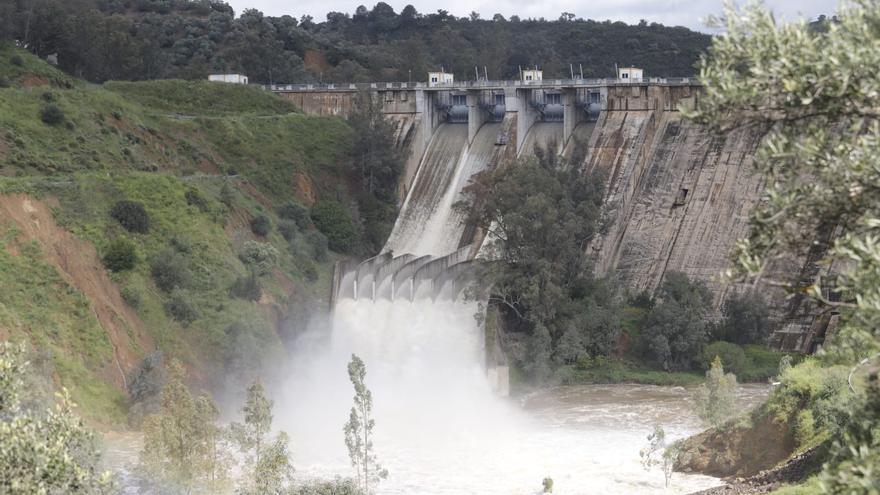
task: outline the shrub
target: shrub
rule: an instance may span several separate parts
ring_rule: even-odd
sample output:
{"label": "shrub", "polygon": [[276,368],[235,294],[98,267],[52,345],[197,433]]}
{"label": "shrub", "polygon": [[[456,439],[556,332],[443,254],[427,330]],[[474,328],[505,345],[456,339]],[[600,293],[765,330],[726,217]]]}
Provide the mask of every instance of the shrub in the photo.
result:
{"label": "shrub", "polygon": [[11,64],[20,67],[24,65],[24,61],[22,57],[18,54],[14,54],[9,59]]}
{"label": "shrub", "polygon": [[314,260],[318,262],[323,262],[327,260],[328,252],[328,242],[327,237],[320,232],[316,231],[311,231],[306,234],[306,240],[311,250],[311,254]]}
{"label": "shrub", "polygon": [[220,190],[219,196],[220,200],[223,204],[229,208],[231,208],[234,203],[236,196],[235,192],[228,182],[225,182]]}
{"label": "shrub", "polygon": [[135,287],[131,286],[125,286],[120,290],[120,294],[123,299],[131,308],[138,309],[141,303],[141,294],[139,290]]}
{"label": "shrub", "polygon": [[191,275],[187,258],[180,254],[172,250],[165,250],[157,255],[152,261],[151,266],[151,274],[158,288],[166,292],[170,292],[177,288],[185,288],[191,283]]}
{"label": "shrub", "polygon": [[195,206],[199,210],[204,213],[206,213],[210,210],[208,202],[201,194],[198,190],[194,189],[188,189],[185,194],[185,198],[188,205]]}
{"label": "shrub", "polygon": [[0,76],[0,88],[6,88],[10,87],[11,83],[10,82],[6,77]]}
{"label": "shrub", "polygon": [[299,228],[304,230],[308,228],[311,223],[309,210],[304,206],[295,202],[288,202],[277,209],[277,213],[280,218],[293,221]]}
{"label": "shrub", "polygon": [[752,292],[741,294],[736,294],[728,298],[721,309],[724,317],[721,323],[719,338],[739,344],[766,343],[772,329],[770,317],[770,309],[764,298],[759,293]]}
{"label": "shrub", "polygon": [[707,346],[702,352],[699,358],[699,365],[704,371],[708,371],[716,357],[720,358],[722,364],[725,369],[739,376],[748,368],[749,362],[744,350],[738,345],[727,342],[717,341]]}
{"label": "shrub", "polygon": [[113,241],[108,247],[102,259],[105,267],[111,271],[118,272],[133,269],[138,260],[135,244],[125,238],[121,238]]}
{"label": "shrub", "polygon": [[127,200],[123,200],[115,203],[110,212],[110,216],[118,221],[124,228],[130,232],[141,233],[148,233],[150,222],[149,216],[141,203]]}
{"label": "shrub", "polygon": [[271,229],[271,223],[268,217],[264,215],[258,215],[251,220],[250,225],[251,230],[254,234],[259,236],[264,237],[268,235]]}
{"label": "shrub", "polygon": [[356,241],[356,231],[349,211],[338,201],[323,200],[314,204],[311,210],[311,218],[318,230],[326,235],[329,248],[337,252],[350,252]]}
{"label": "shrub", "polygon": [[188,325],[202,316],[191,300],[188,293],[177,287],[166,302],[164,306],[167,315],[179,322],[185,327],[190,326]]}
{"label": "shrub", "polygon": [[315,264],[310,261],[305,261],[303,268],[303,272],[305,276],[307,281],[314,282],[318,280],[319,274],[315,265]]}
{"label": "shrub", "polygon": [[40,118],[45,124],[53,126],[59,125],[63,123],[65,119],[65,114],[61,108],[54,104],[49,104],[44,106],[40,113]]}
{"label": "shrub", "polygon": [[252,301],[256,301],[260,299],[261,295],[261,288],[258,277],[252,273],[250,275],[236,278],[229,290],[230,297]]}
{"label": "shrub", "polygon": [[279,256],[278,250],[272,244],[253,241],[246,241],[239,256],[241,260],[252,272],[258,276],[268,274],[277,264]]}
{"label": "shrub", "polygon": [[289,242],[294,240],[298,231],[298,226],[295,221],[284,219],[279,222],[278,229],[283,238]]}

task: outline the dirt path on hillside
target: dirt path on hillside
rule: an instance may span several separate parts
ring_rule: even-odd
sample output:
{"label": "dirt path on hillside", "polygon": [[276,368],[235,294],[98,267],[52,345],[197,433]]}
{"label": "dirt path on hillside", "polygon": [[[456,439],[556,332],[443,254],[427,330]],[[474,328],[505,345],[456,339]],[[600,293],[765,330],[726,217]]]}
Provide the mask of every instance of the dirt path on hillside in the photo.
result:
{"label": "dirt path on hillside", "polygon": [[76,237],[57,225],[51,212],[45,203],[24,194],[0,195],[0,217],[12,220],[21,233],[19,238],[24,241],[35,241],[40,247],[47,263],[54,266],[67,283],[85,295],[97,320],[107,334],[115,352],[114,361],[106,365],[100,374],[121,389],[125,387],[125,373],[139,362],[145,352],[151,352],[155,345],[143,323],[132,309],[123,300],[116,285],[111,281],[93,245]]}

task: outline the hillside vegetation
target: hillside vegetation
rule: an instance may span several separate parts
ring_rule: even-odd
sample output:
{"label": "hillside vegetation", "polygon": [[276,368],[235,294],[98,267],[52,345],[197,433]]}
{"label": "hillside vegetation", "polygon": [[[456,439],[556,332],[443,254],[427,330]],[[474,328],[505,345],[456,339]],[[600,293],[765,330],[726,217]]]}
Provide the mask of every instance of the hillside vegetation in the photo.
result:
{"label": "hillside vegetation", "polygon": [[111,425],[125,420],[130,403],[124,388],[131,385],[130,371],[155,349],[184,362],[199,385],[216,391],[246,382],[284,353],[283,343],[312,309],[324,306],[336,253],[328,252],[326,238],[310,223],[309,206],[318,199],[337,201],[357,220],[357,205],[347,188],[350,160],[345,137],[352,132],[344,120],[303,116],[273,95],[257,89],[216,84],[170,81],[92,85],[71,79],[23,51],[4,47],[0,52],[0,76],[10,83],[0,90],[0,283],[0,336],[28,342],[45,359],[48,375],[69,388],[87,416]]}
{"label": "hillside vegetation", "polygon": [[90,81],[159,79],[164,78],[203,79],[210,71],[243,72],[255,83],[425,80],[426,72],[443,67],[460,79],[474,78],[474,67],[485,68],[491,79],[518,77],[519,69],[540,65],[547,78],[570,77],[571,65],[586,77],[613,77],[615,64],[634,64],[653,77],[691,76],[700,54],[709,46],[711,36],[684,28],[643,21],[633,26],[622,22],[584,20],[565,12],[547,12],[548,18],[528,19],[484,12],[485,20],[477,13],[457,18],[444,9],[422,14],[409,4],[397,12],[388,3],[379,2],[370,8],[351,3],[352,13],[329,12],[324,20],[294,12],[280,17],[267,16],[255,9],[244,9],[237,18],[231,6],[222,0],[43,0],[34,3],[12,2],[0,5],[0,40],[16,40],[42,57],[57,52],[62,69]]}

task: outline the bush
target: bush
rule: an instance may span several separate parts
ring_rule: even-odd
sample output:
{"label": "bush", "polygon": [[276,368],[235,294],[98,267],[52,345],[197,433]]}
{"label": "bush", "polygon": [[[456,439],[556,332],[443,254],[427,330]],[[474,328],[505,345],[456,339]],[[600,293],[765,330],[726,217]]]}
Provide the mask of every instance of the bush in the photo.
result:
{"label": "bush", "polygon": [[739,344],[751,344],[756,343],[765,344],[769,338],[772,328],[770,317],[770,309],[764,298],[759,293],[751,292],[752,293],[736,294],[728,298],[722,307],[723,319],[720,326],[719,338],[731,342]]}
{"label": "bush", "polygon": [[223,204],[229,208],[231,208],[234,203],[236,196],[235,192],[228,182],[225,182],[220,190],[219,196],[220,200]]}
{"label": "bush", "polygon": [[278,250],[272,244],[253,241],[246,241],[239,256],[241,260],[252,272],[258,276],[268,274],[277,264],[279,256]]}
{"label": "bush", "polygon": [[188,325],[202,316],[191,300],[188,293],[177,287],[172,293],[170,297],[166,302],[164,306],[167,315],[179,322],[185,327],[190,326]]}
{"label": "bush", "polygon": [[123,299],[131,308],[138,309],[141,303],[141,294],[139,290],[135,287],[131,286],[125,286],[120,290],[120,294]]}
{"label": "bush", "polygon": [[24,61],[22,57],[18,54],[14,54],[9,59],[11,64],[15,66],[21,67],[24,65]]}
{"label": "bush", "polygon": [[251,275],[236,278],[229,290],[230,297],[252,301],[256,301],[260,299],[261,295],[261,288],[258,277],[254,274],[249,274]]}
{"label": "bush", "polygon": [[314,204],[311,210],[311,218],[318,230],[327,236],[328,247],[334,251],[345,253],[350,252],[356,241],[356,231],[349,212],[340,202],[324,200]]}
{"label": "bush", "polygon": [[303,266],[303,272],[305,276],[307,281],[314,282],[318,280],[319,274],[315,265],[315,264],[310,261],[306,261]]}
{"label": "bush", "polygon": [[306,234],[306,240],[309,245],[313,259],[318,262],[323,262],[327,260],[328,254],[328,242],[327,237],[320,232],[316,231],[311,231]]}
{"label": "bush", "polygon": [[189,260],[182,255],[172,250],[165,250],[157,255],[153,260],[151,264],[151,274],[158,288],[166,292],[170,292],[177,288],[186,288],[191,282],[191,273],[189,267]]}
{"label": "bush", "polygon": [[288,202],[277,209],[277,213],[280,218],[293,221],[300,229],[304,230],[308,228],[311,223],[309,210],[304,206],[295,202]]}
{"label": "bush", "polygon": [[10,87],[11,83],[10,82],[6,77],[0,76],[0,88],[6,88]]}
{"label": "bush", "polygon": [[254,234],[259,236],[264,237],[268,235],[271,229],[271,223],[268,217],[264,215],[258,215],[251,220],[250,225],[251,230]]}
{"label": "bush", "polygon": [[284,219],[279,222],[278,229],[283,238],[289,242],[294,240],[298,231],[298,226],[295,221]]}
{"label": "bush", "polygon": [[110,212],[110,216],[118,221],[124,228],[130,232],[139,233],[148,233],[150,222],[149,216],[141,203],[127,200],[123,200],[115,203]]}
{"label": "bush", "polygon": [[194,189],[190,189],[186,191],[185,196],[188,205],[196,207],[200,212],[206,213],[210,210],[208,202],[201,194],[198,190]]}
{"label": "bush", "polygon": [[63,123],[65,119],[65,114],[61,108],[54,104],[48,104],[40,111],[40,118],[45,124],[53,126],[59,125]]}
{"label": "bush", "polygon": [[722,364],[725,370],[733,373],[738,376],[742,374],[749,366],[749,361],[743,349],[738,345],[727,342],[717,341],[707,346],[702,352],[699,358],[699,364],[702,370],[707,371],[711,368],[712,363],[716,357],[720,358]]}
{"label": "bush", "polygon": [[104,266],[111,271],[116,272],[129,270],[134,268],[138,260],[135,244],[125,238],[121,238],[113,241],[108,247],[102,259]]}

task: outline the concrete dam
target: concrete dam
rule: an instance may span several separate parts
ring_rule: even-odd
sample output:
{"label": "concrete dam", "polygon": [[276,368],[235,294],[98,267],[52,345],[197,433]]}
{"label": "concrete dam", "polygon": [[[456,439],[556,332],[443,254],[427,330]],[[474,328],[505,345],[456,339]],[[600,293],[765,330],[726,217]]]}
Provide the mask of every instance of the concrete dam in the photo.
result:
{"label": "concrete dam", "polygon": [[[381,103],[382,112],[396,125],[398,144],[408,156],[400,187],[404,202],[381,259],[364,262],[375,269],[355,268],[341,279],[338,297],[412,297],[452,290],[451,281],[465,271],[454,267],[473,259],[479,251],[481,234],[465,227],[461,214],[453,208],[473,174],[510,164],[539,147],[569,157],[579,147],[583,171],[601,170],[606,178],[605,210],[610,220],[607,230],[589,246],[598,275],[611,275],[632,292],[655,291],[668,271],[680,271],[705,282],[713,293],[717,309],[734,287],[719,277],[730,265],[729,254],[736,240],[748,234],[748,213],[761,199],[764,179],[753,172],[752,164],[760,136],[745,130],[717,137],[683,119],[679,109],[697,104],[702,87],[691,79],[656,79],[633,82],[614,80],[501,81],[483,81],[436,87],[403,83],[329,86],[277,86],[272,89],[310,114],[348,116],[356,96],[366,89]],[[773,338],[776,346],[791,350],[810,351],[814,322],[803,318],[797,325],[787,325]],[[425,289],[428,274],[443,278],[442,289]],[[801,270],[803,262],[793,261],[774,270]]]}

